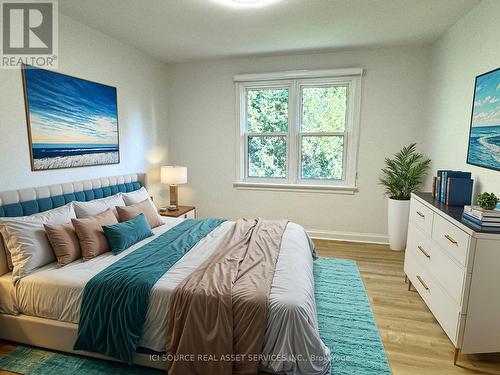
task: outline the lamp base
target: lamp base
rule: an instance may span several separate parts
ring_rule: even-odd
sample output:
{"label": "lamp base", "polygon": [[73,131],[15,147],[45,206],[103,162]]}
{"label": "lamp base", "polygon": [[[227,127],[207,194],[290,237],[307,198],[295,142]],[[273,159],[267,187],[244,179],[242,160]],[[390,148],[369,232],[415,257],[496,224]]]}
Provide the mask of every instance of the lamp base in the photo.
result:
{"label": "lamp base", "polygon": [[177,185],[173,184],[169,186],[170,198],[170,204],[168,207],[169,210],[172,211],[177,209],[178,205],[178,189]]}

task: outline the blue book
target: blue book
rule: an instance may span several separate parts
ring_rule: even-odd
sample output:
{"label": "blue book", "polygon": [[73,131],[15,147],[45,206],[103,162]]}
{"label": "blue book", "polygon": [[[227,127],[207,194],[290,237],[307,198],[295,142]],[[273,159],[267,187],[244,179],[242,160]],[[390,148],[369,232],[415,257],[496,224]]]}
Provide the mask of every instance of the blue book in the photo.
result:
{"label": "blue book", "polygon": [[467,217],[463,216],[462,215],[462,220],[463,222],[468,224],[472,227],[478,230],[492,232],[500,232],[500,227],[495,227],[485,226],[479,225],[469,220],[468,219]]}
{"label": "blue book", "polygon": [[444,202],[446,201],[446,196],[445,192],[446,190],[447,178],[448,172],[450,172],[452,171],[444,170],[441,175],[441,179],[440,184],[441,182],[440,193],[438,199],[439,201]]}
{"label": "blue book", "polygon": [[441,186],[442,176],[443,170],[438,170],[437,173],[436,191],[436,194],[434,198],[437,200],[440,200],[441,192]]}
{"label": "blue book", "polygon": [[474,180],[465,178],[457,178],[449,177],[447,180],[447,194],[445,203],[449,206],[461,206],[470,205],[472,198],[473,184]]}
{"label": "blue book", "polygon": [[497,219],[481,219],[471,215],[464,211],[463,214],[463,218],[480,226],[487,227],[500,227],[500,217]]}
{"label": "blue book", "polygon": [[455,171],[447,170],[442,172],[442,180],[441,182],[442,184],[440,200],[445,203],[446,202],[448,178],[465,178],[470,179],[471,177],[471,172],[467,172]]}

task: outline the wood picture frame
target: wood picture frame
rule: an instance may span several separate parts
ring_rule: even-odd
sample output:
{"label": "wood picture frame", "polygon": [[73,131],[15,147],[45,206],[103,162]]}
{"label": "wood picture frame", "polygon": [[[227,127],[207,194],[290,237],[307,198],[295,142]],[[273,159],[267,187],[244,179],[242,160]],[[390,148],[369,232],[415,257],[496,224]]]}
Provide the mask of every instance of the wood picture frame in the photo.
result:
{"label": "wood picture frame", "polygon": [[31,166],[31,171],[41,171],[57,169],[119,164],[120,160],[117,90],[115,87],[56,72],[24,65],[21,70],[22,74],[23,87]]}
{"label": "wood picture frame", "polygon": [[467,158],[467,164],[473,165],[493,170],[500,171],[500,68],[476,76],[470,125]]}

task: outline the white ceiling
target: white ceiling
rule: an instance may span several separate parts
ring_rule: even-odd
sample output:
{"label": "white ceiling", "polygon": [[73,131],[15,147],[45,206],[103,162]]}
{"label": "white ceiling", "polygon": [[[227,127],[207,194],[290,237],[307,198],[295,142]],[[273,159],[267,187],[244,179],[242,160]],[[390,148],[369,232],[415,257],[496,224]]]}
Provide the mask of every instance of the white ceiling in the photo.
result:
{"label": "white ceiling", "polygon": [[175,62],[208,59],[220,57],[291,53],[296,52],[429,43],[434,41],[463,15],[477,4],[480,0],[271,0],[271,5],[258,7],[226,6],[220,3],[228,0],[59,0],[60,12],[103,32],[127,44],[132,45],[165,62]]}

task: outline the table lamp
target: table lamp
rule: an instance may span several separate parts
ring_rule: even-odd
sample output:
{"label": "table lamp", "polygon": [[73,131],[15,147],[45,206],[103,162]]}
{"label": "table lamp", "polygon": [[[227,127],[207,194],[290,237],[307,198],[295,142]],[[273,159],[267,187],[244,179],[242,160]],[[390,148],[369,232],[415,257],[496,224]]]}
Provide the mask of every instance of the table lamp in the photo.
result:
{"label": "table lamp", "polygon": [[180,166],[161,166],[161,183],[170,185],[169,189],[170,191],[170,206],[166,207],[171,211],[174,211],[178,209],[178,185],[187,183],[187,168]]}

